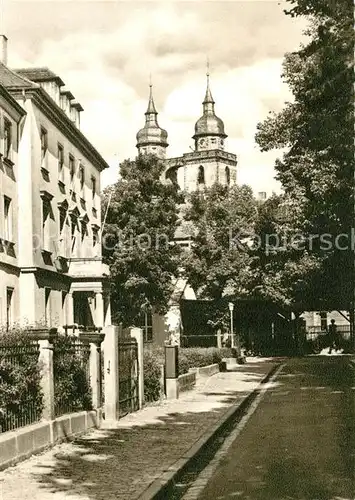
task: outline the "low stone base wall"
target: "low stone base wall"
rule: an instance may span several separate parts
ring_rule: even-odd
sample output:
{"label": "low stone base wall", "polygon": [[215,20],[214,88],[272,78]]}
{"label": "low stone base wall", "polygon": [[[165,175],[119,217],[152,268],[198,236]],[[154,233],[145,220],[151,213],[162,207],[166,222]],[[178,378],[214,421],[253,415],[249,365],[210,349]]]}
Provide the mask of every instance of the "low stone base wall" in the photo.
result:
{"label": "low stone base wall", "polygon": [[0,435],[0,470],[12,465],[59,442],[80,434],[84,433],[90,429],[99,427],[101,419],[101,410],[93,411],[84,411],[71,414],[67,414],[50,421],[43,421],[21,428]]}
{"label": "low stone base wall", "polygon": [[195,372],[197,377],[208,377],[213,375],[219,372],[220,370],[220,365],[216,363],[217,364],[214,364],[197,368],[193,368],[188,371],[191,372]]}
{"label": "low stone base wall", "polygon": [[203,378],[211,376],[219,372],[220,368],[219,364],[214,364],[206,366],[197,368],[191,368],[188,373],[180,375],[178,378],[179,392],[190,390],[196,385],[196,381],[200,378]]}
{"label": "low stone base wall", "polygon": [[190,390],[195,386],[196,382],[196,373],[192,371],[192,372],[187,373],[180,375],[179,374],[178,380],[179,392]]}

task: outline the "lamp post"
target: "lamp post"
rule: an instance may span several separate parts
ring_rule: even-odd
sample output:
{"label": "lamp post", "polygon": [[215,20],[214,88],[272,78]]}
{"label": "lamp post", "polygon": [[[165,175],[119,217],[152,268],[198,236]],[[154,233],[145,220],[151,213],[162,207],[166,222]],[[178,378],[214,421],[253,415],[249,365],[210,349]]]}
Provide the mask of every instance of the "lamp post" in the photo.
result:
{"label": "lamp post", "polygon": [[234,348],[234,341],[233,324],[233,316],[234,304],[230,302],[229,301],[228,305],[230,313],[230,324],[231,342],[231,348]]}

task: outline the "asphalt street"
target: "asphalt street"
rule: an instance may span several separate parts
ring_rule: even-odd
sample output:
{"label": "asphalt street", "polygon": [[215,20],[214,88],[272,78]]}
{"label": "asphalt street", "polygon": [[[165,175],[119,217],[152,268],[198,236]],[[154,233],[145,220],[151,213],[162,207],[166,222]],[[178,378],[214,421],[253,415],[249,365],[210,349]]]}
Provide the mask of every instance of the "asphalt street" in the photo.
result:
{"label": "asphalt street", "polygon": [[[199,479],[199,494],[195,497],[202,500],[236,499],[241,500],[355,500],[355,370],[347,356],[319,356],[288,360],[237,437],[223,453],[208,475],[203,490]],[[192,493],[185,498],[195,498]]]}

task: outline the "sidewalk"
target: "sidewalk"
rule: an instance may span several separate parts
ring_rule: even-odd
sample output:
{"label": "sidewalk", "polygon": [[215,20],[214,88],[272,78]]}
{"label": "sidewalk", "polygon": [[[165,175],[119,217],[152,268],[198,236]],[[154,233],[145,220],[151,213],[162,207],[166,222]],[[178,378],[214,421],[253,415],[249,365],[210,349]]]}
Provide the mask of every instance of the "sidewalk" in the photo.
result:
{"label": "sidewalk", "polygon": [[276,364],[274,360],[260,359],[237,367],[235,371],[217,374],[199,383],[196,389],[182,394],[179,400],[165,401],[124,417],[112,427],[97,430],[70,443],[64,443],[0,473],[0,500],[130,500],[139,497],[148,486],[182,456],[212,426],[216,424],[231,406],[254,390],[265,376]]}

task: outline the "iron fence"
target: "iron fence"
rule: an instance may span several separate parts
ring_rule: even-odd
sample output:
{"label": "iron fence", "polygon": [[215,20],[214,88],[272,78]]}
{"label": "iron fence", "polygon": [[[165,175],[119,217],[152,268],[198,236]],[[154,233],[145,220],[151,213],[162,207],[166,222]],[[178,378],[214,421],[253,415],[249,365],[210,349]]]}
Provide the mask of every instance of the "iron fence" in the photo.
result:
{"label": "iron fence", "polygon": [[0,345],[0,432],[10,431],[31,424],[40,420],[42,415],[43,398],[40,383],[40,374],[38,361],[39,357],[39,346],[37,341],[27,341],[24,344],[20,342],[16,345]]}
{"label": "iron fence", "polygon": [[78,338],[70,336],[58,337],[53,343],[53,364],[54,386],[54,411],[56,417],[64,414],[78,411],[91,409],[90,372],[90,365],[89,361],[90,355],[90,348],[89,344],[82,342]]}
{"label": "iron fence", "polygon": [[139,399],[138,382],[139,369],[138,358],[138,346],[136,340],[131,338],[125,338],[123,339],[119,339],[118,347],[119,365],[119,411],[120,417],[128,413],[136,411],[139,409]]}

